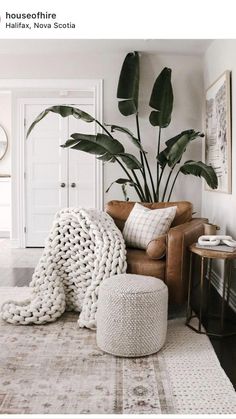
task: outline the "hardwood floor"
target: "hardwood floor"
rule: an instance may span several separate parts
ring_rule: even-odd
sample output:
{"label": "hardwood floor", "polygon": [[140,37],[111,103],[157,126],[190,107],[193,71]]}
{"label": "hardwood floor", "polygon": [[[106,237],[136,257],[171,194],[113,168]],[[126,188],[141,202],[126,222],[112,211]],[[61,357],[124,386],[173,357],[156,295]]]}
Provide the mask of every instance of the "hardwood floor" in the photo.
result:
{"label": "hardwood floor", "polygon": [[[219,337],[208,336],[210,340],[222,367],[231,381],[236,390],[236,335],[219,338]],[[213,286],[211,286],[210,293],[210,298],[207,305],[205,301],[205,309],[203,315],[203,322],[204,327],[208,330],[214,331],[219,330],[219,318],[215,319],[211,318],[211,313],[219,316],[220,312],[222,298],[220,296]],[[225,330],[232,330],[236,331],[236,313],[230,308],[226,306],[225,315]],[[196,288],[196,293],[192,305],[196,313],[198,313],[198,293]]]}
{"label": "hardwood floor", "polygon": [[222,367],[232,383],[236,391],[236,336],[231,336],[233,337],[226,337],[221,339],[217,338],[210,338],[212,344],[219,360]]}
{"label": "hardwood floor", "polygon": [[33,272],[34,272],[34,268],[30,268],[28,267],[24,268],[18,267],[9,268],[7,267],[3,267],[5,268],[0,268],[0,286],[10,286],[14,287],[16,286],[20,287],[24,286],[28,286],[31,280]]}
{"label": "hardwood floor", "polygon": [[[233,336],[230,336],[222,338],[209,337],[222,367],[233,384],[236,390],[236,335]],[[210,303],[213,310],[217,311],[221,305],[221,298],[215,289],[212,286],[211,293],[211,299]],[[226,310],[226,322],[230,322],[230,328],[236,331],[236,313],[232,309],[228,308]],[[208,322],[209,326],[210,328],[210,322]]]}

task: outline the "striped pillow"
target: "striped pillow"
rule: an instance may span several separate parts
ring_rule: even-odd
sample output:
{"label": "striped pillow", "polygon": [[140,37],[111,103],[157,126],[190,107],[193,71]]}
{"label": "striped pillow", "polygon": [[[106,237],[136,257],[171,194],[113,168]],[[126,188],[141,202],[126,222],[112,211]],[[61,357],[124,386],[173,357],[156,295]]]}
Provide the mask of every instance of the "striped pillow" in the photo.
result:
{"label": "striped pillow", "polygon": [[137,203],[134,206],[125,223],[123,231],[123,236],[127,246],[137,248],[144,249],[148,246],[149,242],[155,239],[159,236],[167,233],[175,216],[177,207],[175,206],[170,207],[161,209],[152,210],[141,205]]}

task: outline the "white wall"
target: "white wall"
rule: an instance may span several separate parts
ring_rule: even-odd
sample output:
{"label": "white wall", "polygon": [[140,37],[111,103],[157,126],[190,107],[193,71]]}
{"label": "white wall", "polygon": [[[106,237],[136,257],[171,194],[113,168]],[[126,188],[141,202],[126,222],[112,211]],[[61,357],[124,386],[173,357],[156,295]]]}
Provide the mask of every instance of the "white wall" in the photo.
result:
{"label": "white wall", "polygon": [[[177,55],[143,55],[141,58],[141,106],[140,110],[141,124],[144,128],[145,146],[148,152],[153,155],[157,140],[157,130],[151,126],[148,119],[151,109],[148,105],[152,88],[156,77],[165,66],[172,68],[172,82],[174,94],[174,104],[171,124],[167,128],[162,130],[162,141],[163,147],[165,141],[186,129],[193,128],[197,130],[201,130],[202,101],[203,89],[202,57]],[[188,200],[193,203],[196,216],[200,216],[201,206],[201,181],[195,177],[180,175],[176,184],[176,188],[172,196],[172,200]],[[201,159],[202,140],[199,139],[192,143],[185,155],[184,160],[193,159]],[[153,167],[155,167],[155,158],[153,158]]]}
{"label": "white wall", "polygon": [[[210,221],[218,224],[221,228],[220,234],[232,235],[236,240],[235,208],[236,210],[236,184],[235,180],[236,172],[236,130],[234,120],[235,122],[236,96],[236,85],[235,81],[236,69],[236,57],[235,53],[236,47],[236,40],[217,40],[212,43],[206,52],[204,59],[204,80],[205,88],[209,87],[225,70],[230,70],[232,73],[232,194],[225,194],[214,192],[203,191],[202,196],[202,215],[208,217]],[[218,264],[216,268],[216,273],[220,276],[222,276],[222,264]]]}
{"label": "white wall", "polygon": [[6,92],[2,93],[0,91],[0,125],[5,129],[8,139],[9,142],[7,151],[3,158],[3,159],[0,160],[0,175],[4,175],[12,173],[11,172],[11,96],[10,92]]}
{"label": "white wall", "polygon": [[11,225],[11,179],[8,177],[2,177],[11,174],[11,96],[10,92],[0,93],[0,124],[6,132],[8,139],[8,148],[6,153],[2,159],[0,159],[0,237],[9,237],[10,233]]}
{"label": "white wall", "polygon": [[[62,56],[58,54],[44,55],[4,55],[1,61],[0,78],[100,78],[104,80],[104,122],[125,126],[135,131],[134,117],[125,118],[118,111],[116,96],[117,84],[121,66],[125,55],[124,53],[105,53],[95,54],[91,53],[85,54],[70,54]],[[150,110],[148,103],[155,78],[165,65],[173,69],[173,84],[175,99],[172,122],[170,126],[163,133],[163,141],[185,129],[190,128],[201,129],[201,110],[203,90],[202,65],[202,60],[200,56],[176,55],[161,55],[144,53],[141,58],[140,123],[145,148],[153,155],[153,163],[155,163],[154,152],[156,145],[156,132],[150,125],[148,121]],[[173,199],[181,200],[185,199],[193,202],[195,210],[199,216],[201,205],[201,183],[199,179],[182,176],[177,186]],[[114,165],[106,165],[104,173],[105,188],[114,180],[124,174]],[[201,159],[201,139],[193,144],[186,158]],[[113,189],[105,197],[105,202],[111,199],[124,199],[119,186],[115,185]],[[128,140],[126,140],[127,151],[134,151]]]}

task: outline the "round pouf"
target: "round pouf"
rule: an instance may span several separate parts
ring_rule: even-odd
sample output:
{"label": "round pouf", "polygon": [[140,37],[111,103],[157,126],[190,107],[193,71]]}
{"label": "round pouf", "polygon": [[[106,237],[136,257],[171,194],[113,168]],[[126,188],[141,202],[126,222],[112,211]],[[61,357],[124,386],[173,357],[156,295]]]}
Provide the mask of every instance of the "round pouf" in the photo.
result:
{"label": "round pouf", "polygon": [[97,320],[97,346],[104,351],[117,356],[128,357],[136,357],[148,355],[156,352],[161,349],[165,341],[167,328],[168,289],[164,282],[157,278],[130,274],[121,274],[105,279],[102,283],[99,290]]}

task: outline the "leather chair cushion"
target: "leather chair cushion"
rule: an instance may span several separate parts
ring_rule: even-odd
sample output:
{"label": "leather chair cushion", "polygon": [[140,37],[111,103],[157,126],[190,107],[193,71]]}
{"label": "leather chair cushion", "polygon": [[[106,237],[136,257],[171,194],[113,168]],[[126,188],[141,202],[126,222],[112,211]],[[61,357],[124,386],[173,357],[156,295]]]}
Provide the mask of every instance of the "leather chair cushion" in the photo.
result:
{"label": "leather chair cushion", "polygon": [[158,260],[158,261],[150,258],[145,251],[139,249],[127,248],[127,272],[129,273],[149,276],[153,276],[163,280],[165,279],[165,275],[166,259]]}

